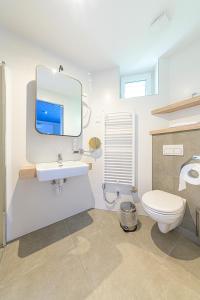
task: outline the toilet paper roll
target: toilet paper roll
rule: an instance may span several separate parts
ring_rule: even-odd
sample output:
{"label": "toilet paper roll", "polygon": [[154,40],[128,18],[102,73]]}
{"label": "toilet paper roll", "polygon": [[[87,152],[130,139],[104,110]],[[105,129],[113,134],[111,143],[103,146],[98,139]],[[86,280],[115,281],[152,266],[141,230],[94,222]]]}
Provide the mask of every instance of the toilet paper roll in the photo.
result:
{"label": "toilet paper roll", "polygon": [[[190,163],[192,164],[188,164],[183,167],[180,173],[179,180],[179,191],[186,189],[186,182],[193,185],[200,185],[200,164],[196,163]],[[193,171],[198,174],[197,178],[195,175],[195,177],[191,175],[191,171]]]}

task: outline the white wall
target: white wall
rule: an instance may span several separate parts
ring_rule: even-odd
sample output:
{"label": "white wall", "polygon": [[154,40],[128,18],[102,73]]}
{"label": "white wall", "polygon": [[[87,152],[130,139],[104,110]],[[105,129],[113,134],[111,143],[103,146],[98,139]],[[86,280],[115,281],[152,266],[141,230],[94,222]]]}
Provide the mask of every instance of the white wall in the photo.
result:
{"label": "white wall", "polygon": [[64,188],[64,193],[60,196],[56,196],[49,183],[39,183],[37,179],[21,180],[18,177],[19,169],[23,166],[32,163],[46,161],[56,161],[58,153],[62,153],[64,159],[77,159],[78,157],[72,154],[72,139],[67,137],[57,137],[41,135],[35,131],[34,126],[35,76],[35,67],[40,64],[55,68],[62,64],[66,73],[82,81],[84,89],[84,92],[88,93],[88,76],[86,71],[82,70],[42,49],[33,45],[26,41],[0,29],[1,44],[0,51],[1,60],[6,61],[7,73],[7,148],[7,239],[10,240],[27,233],[94,206],[92,193],[89,180],[87,176],[73,178],[69,179]]}
{"label": "white wall", "polygon": [[[169,88],[170,102],[175,102],[186,98],[190,98],[194,92],[200,94],[200,39],[194,41],[187,46],[177,49],[176,52],[169,57]],[[181,122],[185,122],[196,121],[200,122],[200,110],[198,106],[194,108],[189,109],[176,113],[170,114],[170,124]]]}
{"label": "white wall", "polygon": [[[136,148],[137,155],[136,160],[137,164],[136,168],[138,193],[136,197],[139,201],[143,193],[152,189],[152,138],[149,134],[149,131],[155,129],[165,127],[168,125],[168,121],[161,118],[157,118],[151,115],[151,110],[167,103],[168,99],[168,66],[166,60],[161,60],[160,65],[160,95],[157,95],[124,100],[119,98],[120,93],[119,70],[118,68],[104,71],[99,73],[93,74],[92,81],[93,92],[91,97],[93,102],[91,102],[93,114],[92,115],[90,127],[87,132],[88,136],[94,132],[103,142],[103,117],[105,113],[119,111],[131,111],[136,114],[136,134],[137,140],[136,139],[137,150]],[[102,190],[101,186],[103,181],[103,157],[101,156],[95,163],[93,172],[91,174],[91,180],[93,192],[95,199],[95,204],[96,208],[106,209],[106,206],[102,194]],[[140,206],[139,207],[139,212],[142,213]]]}
{"label": "white wall", "polygon": [[[190,97],[193,92],[200,93],[200,40],[194,42],[188,46],[179,48],[174,54],[169,57],[161,59],[159,63],[159,95],[122,100],[119,99],[119,69],[113,69],[98,73],[92,75],[92,80],[93,91],[91,104],[93,112],[90,127],[87,132],[89,137],[92,131],[103,140],[103,117],[104,113],[118,111],[131,111],[136,113],[137,119],[136,129],[137,143],[136,141],[138,157],[136,158],[137,166],[137,182],[138,194],[135,198],[141,199],[142,194],[152,188],[152,139],[149,134],[149,130],[157,129],[168,126],[173,123],[178,122],[200,121],[200,111],[198,107],[193,109],[188,109],[178,113],[157,117],[151,115],[151,110],[175,101]],[[95,199],[95,204],[97,208],[106,208],[102,195],[102,190],[101,185],[103,181],[103,156],[95,162],[93,173],[91,173],[91,180],[93,192]],[[139,206],[139,212],[142,213],[142,211]]]}

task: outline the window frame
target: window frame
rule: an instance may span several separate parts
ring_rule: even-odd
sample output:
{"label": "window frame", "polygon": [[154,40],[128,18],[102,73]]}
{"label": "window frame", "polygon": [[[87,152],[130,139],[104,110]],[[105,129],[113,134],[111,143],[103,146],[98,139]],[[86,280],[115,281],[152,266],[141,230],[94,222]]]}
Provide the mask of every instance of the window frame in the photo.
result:
{"label": "window frame", "polygon": [[[152,94],[153,86],[154,84],[153,79],[152,72],[145,72],[147,73],[135,74],[123,76],[121,76],[121,81],[120,85],[121,89],[120,94],[121,94],[121,98],[126,99],[141,97],[147,96]],[[146,82],[145,91],[145,95],[143,96],[139,96],[125,97],[125,85],[129,83],[138,82],[140,81],[144,81]]]}

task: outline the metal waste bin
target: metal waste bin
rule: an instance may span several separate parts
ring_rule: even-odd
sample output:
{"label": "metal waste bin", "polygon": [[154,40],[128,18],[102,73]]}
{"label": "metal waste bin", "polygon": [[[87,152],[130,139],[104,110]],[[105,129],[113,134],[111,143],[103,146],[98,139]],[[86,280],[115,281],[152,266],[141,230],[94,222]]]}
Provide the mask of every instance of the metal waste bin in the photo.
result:
{"label": "metal waste bin", "polygon": [[121,226],[124,231],[135,231],[137,228],[137,222],[138,224],[136,208],[135,204],[129,201],[125,201],[127,202],[122,202],[120,205],[120,224]]}

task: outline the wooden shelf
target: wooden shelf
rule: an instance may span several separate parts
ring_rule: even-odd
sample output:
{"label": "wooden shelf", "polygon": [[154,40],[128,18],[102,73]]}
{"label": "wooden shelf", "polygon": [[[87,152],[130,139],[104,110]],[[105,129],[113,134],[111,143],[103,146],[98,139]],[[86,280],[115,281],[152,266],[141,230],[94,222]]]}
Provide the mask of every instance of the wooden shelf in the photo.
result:
{"label": "wooden shelf", "polygon": [[30,165],[32,166],[24,166],[24,167],[20,169],[19,174],[19,178],[22,179],[28,179],[36,177],[36,169],[34,165]]}
{"label": "wooden shelf", "polygon": [[152,111],[151,113],[154,115],[170,113],[182,110],[183,109],[194,107],[200,105],[200,96],[196,96],[185,100],[173,103],[163,107],[161,107]]}
{"label": "wooden shelf", "polygon": [[[35,178],[36,176],[36,169],[35,165],[31,165],[29,166],[25,166],[20,169],[19,174],[19,178],[22,179],[28,179]],[[92,168],[92,163],[88,162],[87,163],[89,166],[89,170],[93,169]]]}
{"label": "wooden shelf", "polygon": [[157,130],[151,131],[150,132],[151,135],[165,134],[170,133],[181,132],[193,130],[197,130],[200,129],[200,123],[195,123],[197,124],[184,125],[175,127],[171,127]]}

